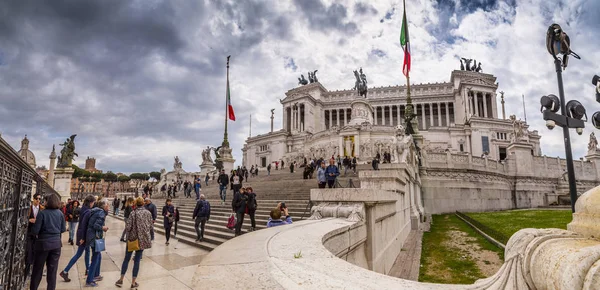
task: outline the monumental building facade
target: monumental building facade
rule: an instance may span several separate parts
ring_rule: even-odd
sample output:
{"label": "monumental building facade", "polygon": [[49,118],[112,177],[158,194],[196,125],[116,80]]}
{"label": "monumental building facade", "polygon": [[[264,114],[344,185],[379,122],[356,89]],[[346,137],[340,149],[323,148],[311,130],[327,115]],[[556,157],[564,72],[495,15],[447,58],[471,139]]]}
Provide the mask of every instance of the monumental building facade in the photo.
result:
{"label": "monumental building facade", "polygon": [[[369,88],[367,98],[360,97],[356,90],[329,91],[318,81],[289,90],[281,101],[283,114],[283,126],[281,130],[255,136],[248,138],[243,149],[243,165],[249,167],[253,165],[264,167],[277,161],[293,161],[302,162],[304,158],[329,158],[336,155],[356,157],[359,163],[368,163],[377,153],[390,152],[393,142],[390,138],[393,134],[395,127],[402,124],[405,113],[407,86],[393,86]],[[420,147],[426,151],[452,152],[487,158],[494,160],[504,160],[507,156],[507,148],[513,138],[521,139],[532,145],[531,154],[535,156],[541,155],[540,136],[537,131],[528,131],[528,125],[514,117],[498,116],[498,84],[494,75],[471,71],[456,70],[451,73],[449,82],[411,85],[411,95],[419,133],[423,140]],[[351,103],[356,100],[363,100],[367,105],[370,116],[361,122],[357,128],[348,132],[353,116],[362,112],[354,112]]]}

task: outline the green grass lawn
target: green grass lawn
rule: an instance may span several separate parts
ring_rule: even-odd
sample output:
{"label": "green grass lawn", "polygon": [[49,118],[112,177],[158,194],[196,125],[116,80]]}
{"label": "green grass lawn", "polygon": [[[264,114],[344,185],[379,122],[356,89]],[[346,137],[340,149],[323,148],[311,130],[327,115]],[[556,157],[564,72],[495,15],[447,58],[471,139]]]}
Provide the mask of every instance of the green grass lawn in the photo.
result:
{"label": "green grass lawn", "polygon": [[555,228],[566,229],[567,224],[571,222],[572,218],[572,214],[570,210],[510,210],[508,211],[476,213],[465,213],[470,217],[510,238],[517,231],[524,228]]}
{"label": "green grass lawn", "polygon": [[[430,232],[425,232],[423,237],[421,263],[419,281],[424,282],[452,284],[471,284],[478,279],[487,277],[481,271],[472,257],[469,248],[473,248],[474,246],[495,252],[503,262],[503,251],[486,240],[453,214],[446,215],[434,215]],[[462,234],[465,238],[457,242],[456,236],[457,232],[464,232]]]}

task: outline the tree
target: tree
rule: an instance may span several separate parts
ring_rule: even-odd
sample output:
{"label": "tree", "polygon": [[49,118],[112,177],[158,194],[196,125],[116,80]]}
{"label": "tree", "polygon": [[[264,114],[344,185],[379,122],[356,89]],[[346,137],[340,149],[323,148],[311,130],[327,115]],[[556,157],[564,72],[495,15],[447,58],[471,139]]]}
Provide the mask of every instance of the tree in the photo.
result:
{"label": "tree", "polygon": [[148,173],[132,173],[129,177],[136,182],[136,189],[140,188],[144,181],[150,180],[149,179],[150,177]]}
{"label": "tree", "polygon": [[92,192],[96,192],[95,188],[97,183],[102,181],[102,180],[104,176],[105,175],[100,172],[96,172],[92,173],[89,181],[92,182]]}
{"label": "tree", "polygon": [[109,171],[105,174],[104,175],[104,180],[107,184],[107,186],[106,193],[108,197],[108,193],[109,195],[110,188],[113,183],[118,181],[118,176],[114,173],[110,171]]}
{"label": "tree", "polygon": [[129,176],[125,175],[120,175],[122,176],[118,176],[118,182],[121,183],[121,190],[124,190],[125,188],[125,186],[123,186],[131,180],[131,178]]}
{"label": "tree", "polygon": [[150,172],[149,175],[152,178],[156,180],[156,182],[159,182],[161,178],[161,174],[160,172],[152,171],[154,172]]}

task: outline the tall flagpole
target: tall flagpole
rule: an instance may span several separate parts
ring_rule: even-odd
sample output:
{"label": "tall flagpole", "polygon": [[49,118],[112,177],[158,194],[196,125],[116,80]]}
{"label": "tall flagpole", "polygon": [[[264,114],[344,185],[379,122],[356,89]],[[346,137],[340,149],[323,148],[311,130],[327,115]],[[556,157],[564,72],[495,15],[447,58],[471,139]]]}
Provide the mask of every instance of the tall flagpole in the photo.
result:
{"label": "tall flagpole", "polygon": [[527,119],[525,105],[524,94],[522,94],[522,99],[524,114],[525,123],[527,123]]}
{"label": "tall flagpole", "polygon": [[[414,115],[412,102],[410,88],[410,76],[409,78],[410,71],[407,71],[406,75],[407,89],[406,107],[405,110],[405,122],[406,126],[405,130],[406,134],[407,134],[411,135],[415,133],[412,126],[412,119],[413,119],[415,115]],[[406,13],[406,9],[405,0],[403,1],[404,9],[404,16],[405,18]],[[408,25],[408,21],[406,19],[406,25]],[[406,50],[405,53],[407,53]]]}
{"label": "tall flagpole", "polygon": [[229,147],[228,136],[227,130],[228,128],[228,105],[229,89],[229,61],[231,56],[229,55],[227,58],[227,79],[226,98],[226,103],[225,110],[226,108],[225,120],[225,124],[224,139],[222,145],[224,147]]}

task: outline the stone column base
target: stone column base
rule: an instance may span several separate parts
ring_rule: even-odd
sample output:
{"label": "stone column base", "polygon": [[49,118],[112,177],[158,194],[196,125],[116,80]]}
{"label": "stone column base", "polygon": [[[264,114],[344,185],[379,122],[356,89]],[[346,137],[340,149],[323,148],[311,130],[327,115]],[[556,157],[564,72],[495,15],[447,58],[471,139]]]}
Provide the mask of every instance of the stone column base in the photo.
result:
{"label": "stone column base", "polygon": [[54,174],[54,189],[61,195],[61,200],[66,202],[68,198],[71,198],[71,192],[70,194],[71,186],[71,182],[72,176],[75,170],[69,167],[67,168],[56,168]]}

